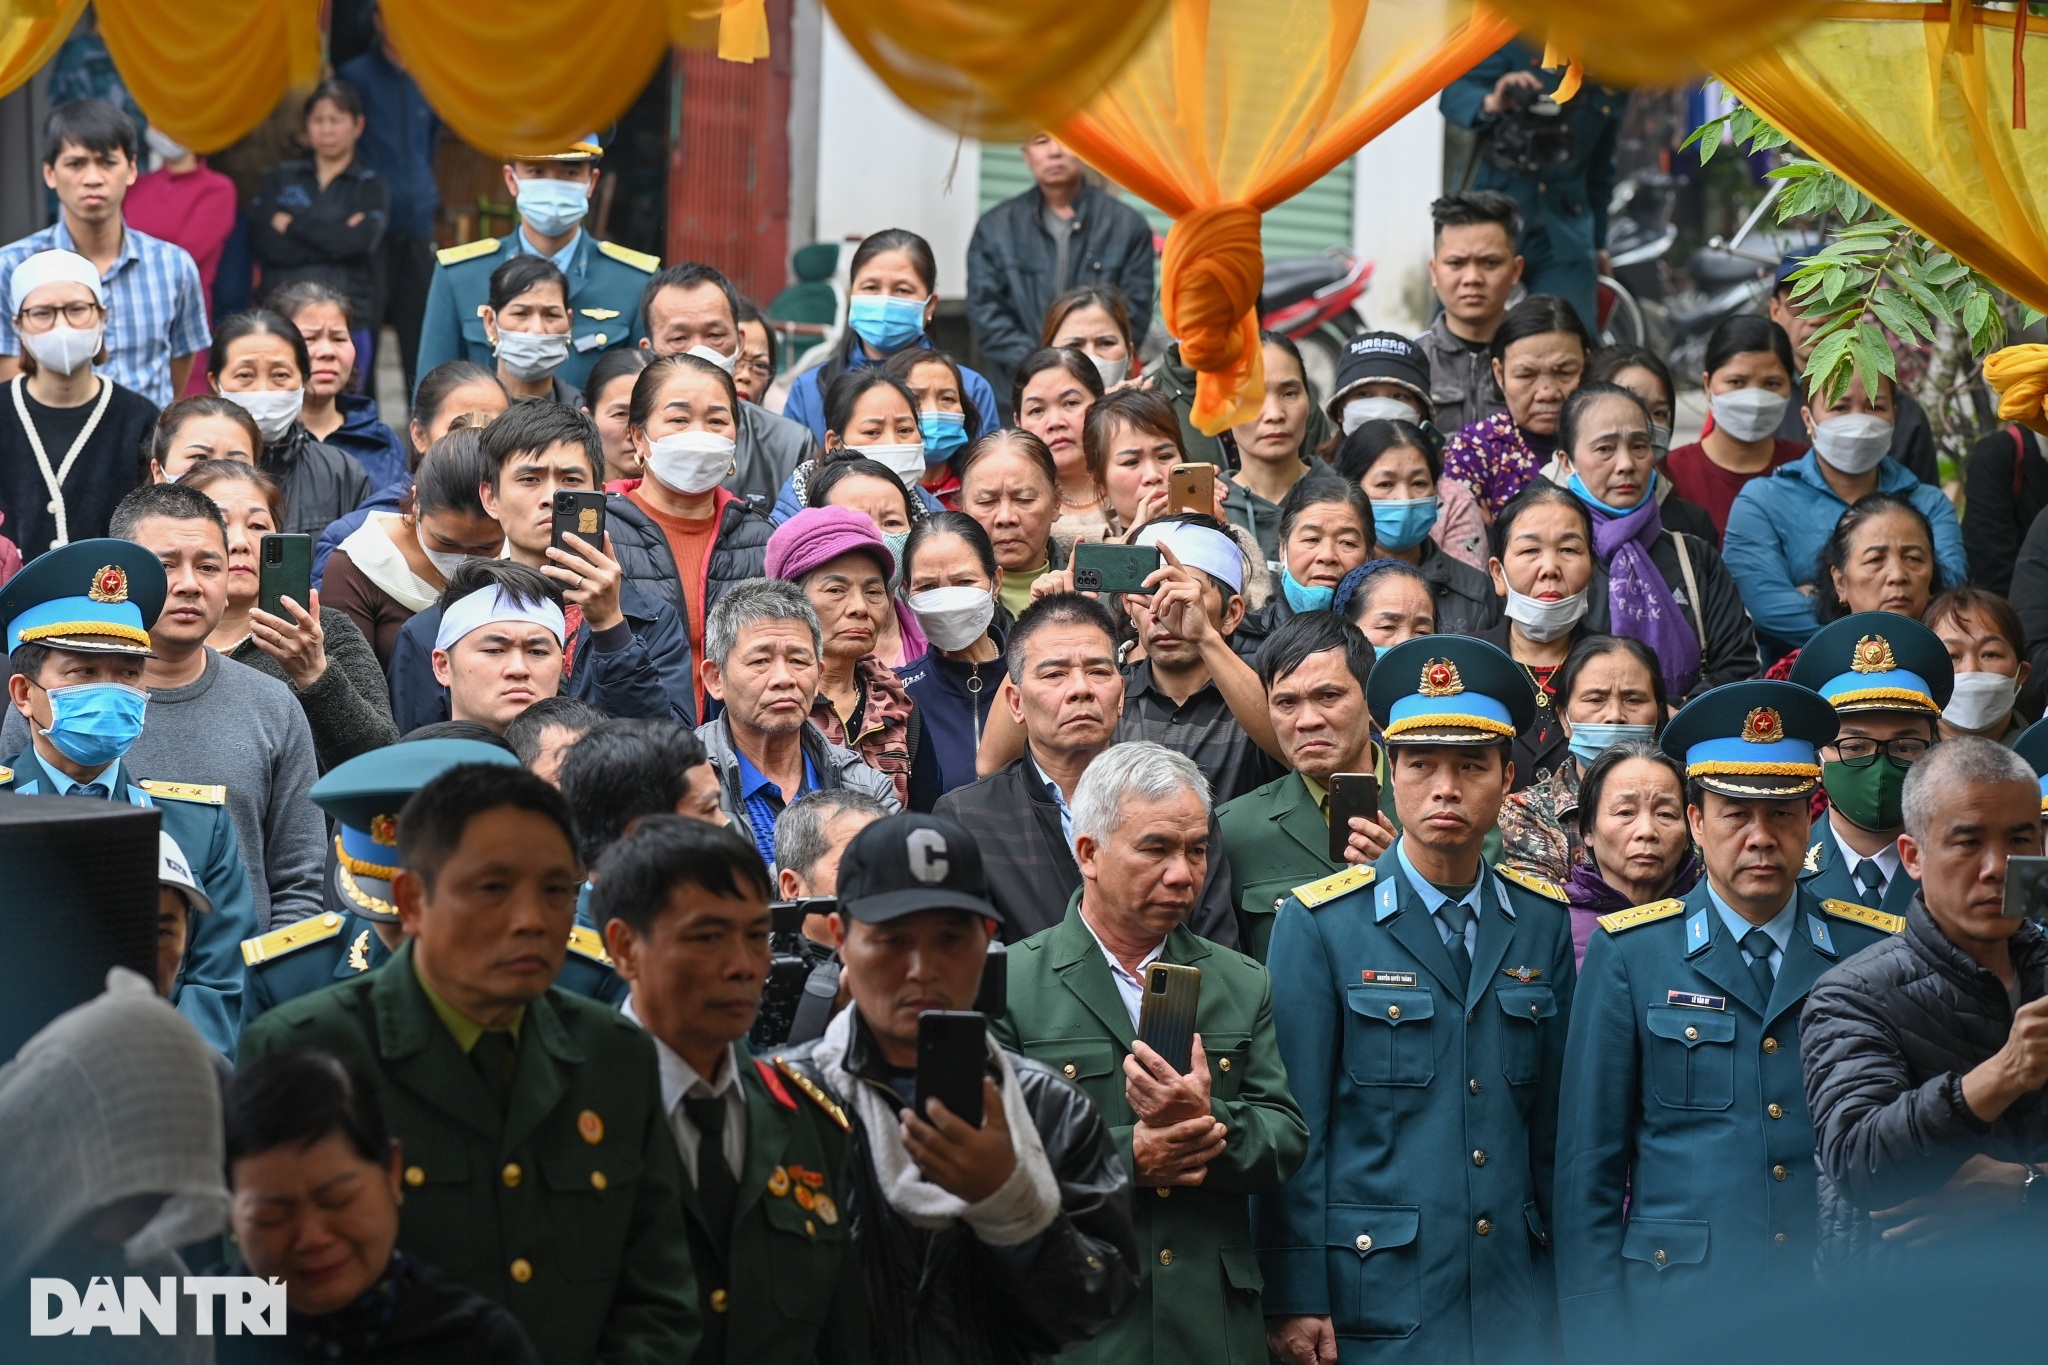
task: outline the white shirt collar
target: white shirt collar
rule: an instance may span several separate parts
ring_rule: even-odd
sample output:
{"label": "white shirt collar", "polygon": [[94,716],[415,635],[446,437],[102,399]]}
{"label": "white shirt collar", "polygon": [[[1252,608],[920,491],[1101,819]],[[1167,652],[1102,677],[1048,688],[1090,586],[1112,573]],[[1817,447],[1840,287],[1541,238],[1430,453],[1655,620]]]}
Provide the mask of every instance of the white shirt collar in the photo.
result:
{"label": "white shirt collar", "polygon": [[1133,1028],[1137,1027],[1142,1005],[1143,987],[1142,973],[1162,955],[1166,939],[1162,938],[1140,961],[1136,975],[1127,970],[1120,959],[1110,950],[1083,915],[1081,921],[1097,944],[1108,964],[1113,980],[1130,1016]]}
{"label": "white shirt collar", "polygon": [[664,1113],[673,1113],[686,1095],[700,1088],[714,1097],[721,1097],[738,1085],[738,1068],[736,1052],[729,1043],[723,1053],[718,1080],[708,1080],[658,1036],[647,1030],[633,1009],[630,994],[620,1007],[621,1014],[647,1032],[657,1048],[658,1074]]}

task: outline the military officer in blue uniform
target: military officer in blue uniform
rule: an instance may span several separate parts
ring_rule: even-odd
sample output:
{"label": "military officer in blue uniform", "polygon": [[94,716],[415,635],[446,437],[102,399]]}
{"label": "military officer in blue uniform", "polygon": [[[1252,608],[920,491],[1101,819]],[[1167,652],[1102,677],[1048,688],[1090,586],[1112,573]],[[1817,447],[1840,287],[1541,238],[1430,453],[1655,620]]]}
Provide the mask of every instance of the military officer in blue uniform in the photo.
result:
{"label": "military officer in blue uniform", "polygon": [[1472,130],[1483,140],[1464,188],[1503,191],[1518,203],[1525,219],[1519,248],[1526,262],[1521,284],[1529,294],[1557,294],[1572,303],[1590,332],[1597,333],[1596,278],[1605,268],[1609,205],[1614,188],[1616,142],[1628,95],[1588,78],[1554,117],[1521,115],[1521,122],[1547,128],[1558,141],[1561,159],[1511,169],[1498,164],[1488,152],[1513,140],[1501,125],[1518,117],[1511,106],[1527,97],[1555,95],[1565,71],[1542,68],[1540,50],[1517,39],[1500,48],[1442,91],[1439,108],[1448,121]]}
{"label": "military officer in blue uniform", "polygon": [[11,704],[31,722],[32,745],[0,766],[0,787],[22,796],[92,796],[159,810],[160,828],[177,842],[214,910],[190,922],[186,953],[169,999],[213,1047],[232,1056],[238,1031],[243,970],[235,946],[257,928],[248,872],[240,856],[224,787],[149,777],[130,771],[123,757],[141,734],[147,708],[143,666],[151,654],[149,630],[163,609],[167,591],[166,571],[153,553],[128,541],[93,538],[52,549],[25,566],[0,591],[0,621],[14,674],[7,682]]}
{"label": "military officer in blue uniform", "polygon": [[494,353],[478,310],[488,302],[490,275],[507,259],[522,252],[549,258],[567,276],[571,326],[570,352],[555,378],[580,390],[599,355],[609,349],[638,344],[644,334],[639,321],[641,292],[660,267],[660,258],[596,239],[582,227],[599,177],[603,152],[595,133],[555,155],[517,160],[502,167],[507,188],[514,196],[521,222],[506,238],[488,238],[440,250],[426,303],[419,349],[418,372],[423,375],[442,362],[464,358],[494,370]]}
{"label": "military officer in blue uniform", "polygon": [[1297,888],[1277,912],[1268,959],[1279,1050],[1311,1135],[1306,1163],[1282,1190],[1257,1202],[1255,1225],[1272,1350],[1291,1365],[1331,1358],[1346,1362],[1514,1362],[1550,1358],[1556,1316],[1548,1230],[1557,1098],[1574,977],[1569,919],[1561,888],[1484,864],[1481,848],[1514,777],[1509,744],[1535,717],[1535,694],[1525,674],[1495,645],[1465,636],[1424,636],[1391,648],[1371,669],[1366,701],[1390,751],[1388,772],[1403,833],[1382,857]]}
{"label": "military officer in blue uniform", "polygon": [[1786,681],[1725,684],[1692,701],[1669,723],[1660,742],[1687,773],[1687,815],[1706,873],[1690,894],[1602,916],[1581,969],[1567,1048],[1557,1154],[1558,1288],[1569,1359],[1616,1359],[1633,1336],[1682,1341],[1686,1315],[1723,1319],[1733,1311],[1756,1312],[1773,1292],[1794,1303],[1809,1284],[1817,1221],[1815,1148],[1800,1060],[1800,1008],[1822,973],[1903,926],[1900,918],[1849,901],[1817,898],[1797,880],[1821,748],[1836,736],[1836,715],[1815,693]]}
{"label": "military officer in blue uniform", "polygon": [[1832,705],[1840,725],[1832,744],[1821,749],[1821,786],[1830,801],[1827,819],[1811,834],[1800,877],[1815,898],[1851,901],[1902,918],[1919,887],[1901,865],[1897,839],[1903,831],[1902,792],[1907,769],[1938,737],[1937,721],[1953,690],[1953,665],[1938,635],[1918,621],[1885,611],[1853,614],[1822,628],[1799,653],[1789,680],[1817,692]]}

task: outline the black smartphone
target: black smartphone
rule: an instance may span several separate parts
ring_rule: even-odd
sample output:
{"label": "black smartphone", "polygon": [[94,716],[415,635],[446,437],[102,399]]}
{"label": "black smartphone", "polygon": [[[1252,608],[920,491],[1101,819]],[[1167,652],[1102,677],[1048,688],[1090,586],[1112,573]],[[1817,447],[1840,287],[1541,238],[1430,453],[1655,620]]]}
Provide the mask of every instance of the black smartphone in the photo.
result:
{"label": "black smartphone", "polygon": [[259,585],[258,608],[288,621],[294,618],[282,607],[280,599],[288,596],[302,608],[310,610],[312,548],[312,537],[308,534],[269,533],[262,536],[259,545]]}
{"label": "black smartphone", "polygon": [[2008,859],[2004,883],[2002,913],[2006,918],[2048,918],[2048,857],[2028,856],[2015,856]]}
{"label": "black smartphone", "polygon": [[987,949],[981,981],[975,1001],[975,1009],[989,1019],[1000,1019],[1007,1014],[1007,949],[1000,940],[991,938]]}
{"label": "black smartphone", "polygon": [[1072,561],[1075,591],[1150,595],[1154,589],[1145,586],[1145,580],[1160,567],[1162,560],[1157,546],[1139,546],[1081,541],[1074,546]]}
{"label": "black smartphone", "polygon": [[947,1109],[973,1127],[981,1127],[984,1115],[982,1083],[988,1072],[986,1017],[978,1011],[925,1011],[919,1015],[915,1089],[917,1114],[928,1119],[926,1101],[937,1097]]}
{"label": "black smartphone", "polygon": [[1136,1037],[1152,1048],[1180,1074],[1185,1075],[1192,1069],[1192,1046],[1202,973],[1197,967],[1155,962],[1147,969]]}
{"label": "black smartphone", "polygon": [[1211,463],[1187,462],[1173,466],[1169,478],[1169,510],[1174,513],[1195,512],[1207,516],[1215,515],[1214,489],[1217,470]]}
{"label": "black smartphone", "polygon": [[553,494],[551,548],[561,549],[573,554],[578,553],[576,547],[566,542],[565,535],[574,535],[601,553],[604,547],[606,508],[606,495],[601,491],[561,490]]}
{"label": "black smartphone", "polygon": [[1340,865],[1346,862],[1345,853],[1351,833],[1350,820],[1355,817],[1379,820],[1379,790],[1376,776],[1372,773],[1340,773],[1332,775],[1329,784],[1329,857]]}

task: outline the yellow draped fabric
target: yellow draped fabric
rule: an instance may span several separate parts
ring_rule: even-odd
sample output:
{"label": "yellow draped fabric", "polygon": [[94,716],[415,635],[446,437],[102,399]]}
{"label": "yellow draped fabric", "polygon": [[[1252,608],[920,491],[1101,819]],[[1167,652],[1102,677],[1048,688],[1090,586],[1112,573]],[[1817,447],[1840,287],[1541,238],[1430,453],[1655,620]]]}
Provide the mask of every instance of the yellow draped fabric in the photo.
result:
{"label": "yellow draped fabric", "polygon": [[[1953,4],[1871,2],[1829,4],[1822,20],[1779,48],[1719,67],[1717,73],[1751,108],[1906,223],[2022,301],[2048,312],[2048,133],[2027,128],[2024,98],[2015,103],[2015,78],[2024,97],[2024,70],[2048,71],[2048,22],[2034,20],[2021,45],[2023,62],[2014,64],[2014,12]],[[2048,347],[2013,347],[1986,365],[1987,380],[2003,393],[2001,418],[2040,424]]]}
{"label": "yellow draped fabric", "polygon": [[1169,0],[824,0],[827,10],[855,50],[900,99],[912,108],[950,128],[991,140],[1017,140],[1056,124],[1082,107],[1125,63],[1160,21]]}
{"label": "yellow draped fabric", "polygon": [[178,0],[98,0],[98,28],[128,90],[153,125],[194,151],[208,152],[227,147],[269,117],[289,88],[310,84],[320,72],[319,0],[211,0],[203,5]]}
{"label": "yellow draped fabric", "polygon": [[48,61],[69,34],[83,11],[85,0],[7,0],[0,8],[0,97],[15,91]]}
{"label": "yellow draped fabric", "polygon": [[1263,272],[1258,215],[1300,192],[1515,35],[1512,22],[1461,0],[1172,0],[1169,19],[1081,113],[1057,126],[1056,135],[1101,172],[1178,219],[1168,236],[1162,265],[1161,302],[1164,321],[1199,378],[1191,419],[1207,433],[1254,418],[1263,396],[1263,377],[1255,308]]}
{"label": "yellow draped fabric", "polygon": [[1612,85],[1672,84],[1781,43],[1820,16],[1824,0],[1490,0],[1497,8],[1532,34],[1543,34],[1552,48],[1583,63],[1585,69]]}
{"label": "yellow draped fabric", "polygon": [[387,34],[435,112],[468,144],[493,155],[551,155],[579,138],[614,124],[639,95],[674,45],[701,45],[710,29],[722,58],[747,62],[769,54],[765,0],[612,0],[595,7],[554,0],[406,0],[382,7]]}

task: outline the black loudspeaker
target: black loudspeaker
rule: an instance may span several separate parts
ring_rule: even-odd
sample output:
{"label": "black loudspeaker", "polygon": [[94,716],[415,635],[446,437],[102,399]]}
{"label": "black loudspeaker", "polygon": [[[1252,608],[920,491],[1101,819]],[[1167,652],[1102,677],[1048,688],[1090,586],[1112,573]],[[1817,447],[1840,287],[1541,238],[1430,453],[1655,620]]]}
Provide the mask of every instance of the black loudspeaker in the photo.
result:
{"label": "black loudspeaker", "polygon": [[56,1016],[102,993],[109,968],[124,966],[155,980],[159,832],[160,812],[96,799],[0,794],[0,1059],[12,1057],[21,1044]]}

